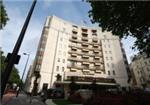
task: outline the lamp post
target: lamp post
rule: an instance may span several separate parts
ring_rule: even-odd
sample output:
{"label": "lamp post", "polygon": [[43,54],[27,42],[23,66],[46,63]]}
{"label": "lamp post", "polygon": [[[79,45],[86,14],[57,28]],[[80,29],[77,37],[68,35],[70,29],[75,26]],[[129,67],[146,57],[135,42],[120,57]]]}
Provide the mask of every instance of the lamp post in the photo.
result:
{"label": "lamp post", "polygon": [[[28,56],[27,59],[24,69],[21,79],[20,83],[24,80],[23,79],[27,66],[29,60],[30,54],[26,53],[23,53],[23,54]],[[20,90],[21,85],[20,85],[19,90],[17,92],[16,96],[17,98]]]}

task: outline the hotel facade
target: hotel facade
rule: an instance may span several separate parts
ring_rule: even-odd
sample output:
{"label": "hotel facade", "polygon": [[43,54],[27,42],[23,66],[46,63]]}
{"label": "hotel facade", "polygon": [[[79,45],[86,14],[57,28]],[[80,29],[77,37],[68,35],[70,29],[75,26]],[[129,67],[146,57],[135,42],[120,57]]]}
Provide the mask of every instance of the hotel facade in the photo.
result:
{"label": "hotel facade", "polygon": [[35,59],[33,64],[29,71],[30,76],[28,76],[28,81],[26,85],[30,91],[33,87],[33,83],[35,78],[33,74],[37,72],[41,75],[37,81],[38,87],[37,85],[39,91],[44,87],[50,88],[54,87],[56,83],[61,83],[59,84],[67,85],[71,82],[71,78],[74,77],[76,84],[86,85],[91,84],[93,80],[96,80],[96,83],[100,85],[107,85],[109,86],[118,85],[121,87],[129,87],[128,80],[128,73],[129,69],[125,53],[120,40],[118,36],[113,36],[111,32],[102,32],[101,28],[92,28],[84,26],[77,25],[64,20],[59,18],[55,16],[49,16],[46,20],[40,40]]}

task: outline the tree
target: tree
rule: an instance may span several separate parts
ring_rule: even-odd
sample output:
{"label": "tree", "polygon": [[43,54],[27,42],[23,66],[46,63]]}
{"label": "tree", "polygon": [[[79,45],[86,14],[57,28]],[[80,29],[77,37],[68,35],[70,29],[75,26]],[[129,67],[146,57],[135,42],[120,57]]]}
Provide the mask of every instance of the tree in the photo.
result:
{"label": "tree", "polygon": [[[18,70],[16,67],[13,67],[13,69],[9,78],[9,81],[7,82],[11,83],[15,83],[19,84],[20,82],[20,78]],[[2,74],[2,78],[3,76],[3,71],[5,70],[6,64],[5,59],[6,61],[6,57],[4,56],[2,51],[0,51],[1,67],[1,69],[0,70]]]}
{"label": "tree", "polygon": [[0,2],[0,30],[3,29],[3,28],[6,24],[9,19],[4,6],[2,0]]}
{"label": "tree", "polygon": [[102,26],[102,31],[110,31],[115,35],[119,36],[121,38],[128,36],[132,36],[137,39],[136,40],[134,43],[133,49],[138,49],[142,54],[143,52],[146,53],[149,57],[150,55],[150,14],[150,2],[148,1],[130,1],[126,2],[116,1],[103,1],[99,2],[92,0],[87,2],[91,3],[90,4],[92,8],[89,12],[89,17],[91,18],[91,22],[94,23],[98,23],[101,28]]}

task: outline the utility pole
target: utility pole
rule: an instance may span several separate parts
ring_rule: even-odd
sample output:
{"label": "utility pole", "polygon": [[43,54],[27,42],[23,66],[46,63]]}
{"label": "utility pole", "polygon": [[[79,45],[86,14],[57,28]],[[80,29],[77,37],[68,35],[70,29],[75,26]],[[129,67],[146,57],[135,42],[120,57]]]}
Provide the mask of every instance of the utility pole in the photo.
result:
{"label": "utility pole", "polygon": [[27,28],[32,14],[36,3],[37,1],[38,0],[33,0],[33,2],[29,12],[26,19],[21,31],[17,41],[13,50],[13,51],[8,58],[7,64],[5,69],[3,73],[1,89],[1,99],[2,99],[5,89],[7,83],[11,73],[12,69],[18,58],[18,53],[24,37],[25,35],[26,30]]}

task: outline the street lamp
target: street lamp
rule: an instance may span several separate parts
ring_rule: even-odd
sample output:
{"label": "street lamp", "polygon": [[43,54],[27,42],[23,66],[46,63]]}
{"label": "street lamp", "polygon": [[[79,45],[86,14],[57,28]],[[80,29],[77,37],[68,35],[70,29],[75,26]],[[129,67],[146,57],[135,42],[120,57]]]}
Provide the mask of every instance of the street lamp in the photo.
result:
{"label": "street lamp", "polygon": [[[27,66],[29,60],[30,54],[26,53],[23,53],[23,55],[27,55],[28,56],[27,59],[24,69],[21,79],[20,84],[23,80],[23,79]],[[18,89],[16,96],[17,98],[20,90],[20,89],[19,87],[19,91]],[[20,85],[20,87],[21,87],[21,86]]]}

